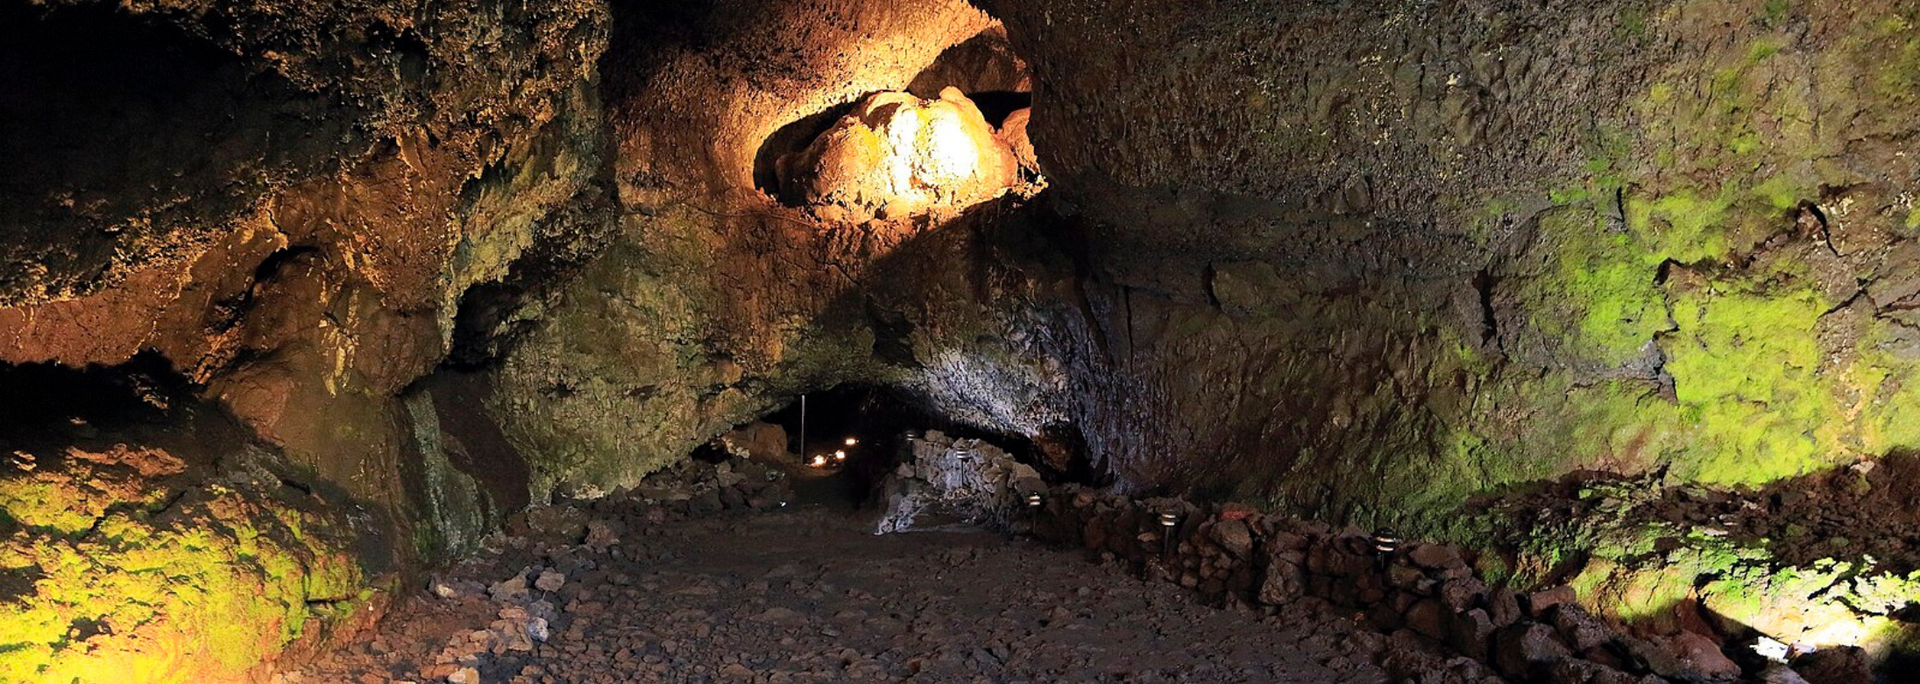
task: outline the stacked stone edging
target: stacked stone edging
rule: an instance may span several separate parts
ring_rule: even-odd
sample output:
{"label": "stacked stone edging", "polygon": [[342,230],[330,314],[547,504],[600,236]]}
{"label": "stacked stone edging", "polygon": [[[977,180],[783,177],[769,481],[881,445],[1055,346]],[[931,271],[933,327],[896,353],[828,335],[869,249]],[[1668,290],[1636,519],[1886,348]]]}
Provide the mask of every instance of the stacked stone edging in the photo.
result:
{"label": "stacked stone edging", "polygon": [[[1572,684],[1659,684],[1669,681],[1737,681],[1741,672],[1709,637],[1688,633],[1649,640],[1619,631],[1577,604],[1573,589],[1563,586],[1530,593],[1490,586],[1476,575],[1460,550],[1443,544],[1411,543],[1381,554],[1370,535],[1233,505],[1204,507],[1176,498],[1138,500],[1073,484],[1048,489],[1043,505],[1028,511],[1016,528],[1045,541],[1082,547],[1103,560],[1126,562],[1147,579],[1180,583],[1213,602],[1278,607],[1301,601],[1323,601],[1392,636],[1440,647],[1490,666],[1485,678]],[[1175,525],[1163,527],[1161,513],[1173,512]],[[1475,681],[1472,672],[1446,681]],[[1775,676],[1769,671],[1768,681],[1798,681]]]}

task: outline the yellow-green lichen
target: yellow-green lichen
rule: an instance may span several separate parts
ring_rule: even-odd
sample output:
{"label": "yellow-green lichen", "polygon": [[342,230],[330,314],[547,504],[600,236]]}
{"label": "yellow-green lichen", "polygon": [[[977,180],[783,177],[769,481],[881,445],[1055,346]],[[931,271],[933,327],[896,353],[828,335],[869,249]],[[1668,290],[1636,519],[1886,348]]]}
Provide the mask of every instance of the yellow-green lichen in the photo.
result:
{"label": "yellow-green lichen", "polygon": [[[32,578],[31,590],[0,598],[0,681],[40,684],[171,684],[208,681],[233,681],[301,635],[314,614],[312,603],[351,595],[365,582],[359,567],[338,535],[316,535],[295,505],[219,485],[207,485],[192,492],[172,492],[122,468],[74,462],[71,472],[57,474],[105,487],[52,490],[31,485],[56,473],[0,475],[0,502],[9,517],[34,519],[36,507],[64,506],[83,511],[105,510],[97,520],[20,528],[0,541],[0,569]],[[172,500],[172,507],[157,516],[146,507],[117,505],[106,490],[145,483],[147,493]],[[309,529],[297,534],[287,519],[301,520]],[[22,503],[50,491],[55,498]]]}

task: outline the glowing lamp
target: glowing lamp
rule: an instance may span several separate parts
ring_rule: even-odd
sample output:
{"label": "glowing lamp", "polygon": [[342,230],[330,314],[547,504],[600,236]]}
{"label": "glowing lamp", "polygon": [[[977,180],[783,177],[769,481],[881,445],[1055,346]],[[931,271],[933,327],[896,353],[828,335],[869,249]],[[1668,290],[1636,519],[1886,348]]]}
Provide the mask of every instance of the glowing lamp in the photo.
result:
{"label": "glowing lamp", "polygon": [[845,445],[850,447],[858,444],[858,439],[854,437],[847,437],[844,441]]}
{"label": "glowing lamp", "polygon": [[1396,551],[1401,541],[1390,528],[1382,528],[1374,533],[1371,539],[1375,551],[1382,555],[1387,555]]}
{"label": "glowing lamp", "polygon": [[834,452],[833,456],[835,461],[844,461],[847,456],[846,452],[843,449],[838,451]]}
{"label": "glowing lamp", "polygon": [[1037,493],[1029,493],[1026,498],[1027,505],[1030,507],[1039,507],[1042,503],[1042,496]]}
{"label": "glowing lamp", "polygon": [[1787,644],[1762,634],[1751,647],[1755,654],[1771,662],[1784,663],[1788,662],[1791,649]]}
{"label": "glowing lamp", "polygon": [[817,454],[812,458],[811,463],[814,467],[824,467],[827,462],[827,456]]}

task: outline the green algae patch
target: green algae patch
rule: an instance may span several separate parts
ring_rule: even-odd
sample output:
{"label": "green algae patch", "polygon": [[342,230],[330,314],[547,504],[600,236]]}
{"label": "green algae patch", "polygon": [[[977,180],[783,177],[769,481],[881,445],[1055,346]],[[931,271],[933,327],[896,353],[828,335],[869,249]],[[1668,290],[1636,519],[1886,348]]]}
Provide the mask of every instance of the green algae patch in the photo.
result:
{"label": "green algae patch", "polygon": [[1766,291],[1744,282],[1713,280],[1693,286],[1676,296],[1672,310],[1677,329],[1665,343],[1678,401],[1685,405],[1699,429],[1698,458],[1680,465],[1682,477],[1711,482],[1756,484],[1803,473],[1813,464],[1822,463],[1823,446],[1838,442],[1831,430],[1836,406],[1819,373],[1822,356],[1816,327],[1827,306],[1812,290]]}
{"label": "green algae patch", "polygon": [[[311,506],[277,497],[277,477],[221,478],[221,484],[200,482],[177,460],[159,451],[126,450],[99,455],[72,449],[63,459],[41,459],[34,471],[0,474],[0,503],[9,519],[44,520],[39,508],[61,505],[93,516],[86,525],[16,525],[0,542],[0,570],[31,578],[31,588],[0,597],[0,681],[51,684],[159,684],[236,681],[304,634],[325,602],[352,596],[366,581],[359,562],[351,553],[351,525],[337,513],[310,511]],[[85,482],[85,487],[47,488],[47,481]],[[125,499],[122,492],[140,490],[143,496]],[[51,491],[56,499],[33,499]]]}

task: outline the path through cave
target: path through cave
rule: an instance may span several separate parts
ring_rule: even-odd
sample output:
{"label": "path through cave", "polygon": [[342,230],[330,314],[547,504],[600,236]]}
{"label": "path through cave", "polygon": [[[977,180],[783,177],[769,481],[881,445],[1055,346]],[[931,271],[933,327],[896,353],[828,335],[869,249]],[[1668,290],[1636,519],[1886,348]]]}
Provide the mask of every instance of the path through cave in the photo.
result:
{"label": "path through cave", "polygon": [[[434,579],[438,596],[417,596],[400,603],[378,628],[312,666],[284,676],[287,684],[390,680],[535,683],[668,682],[1273,682],[1378,684],[1387,677],[1362,654],[1378,648],[1382,638],[1327,610],[1271,614],[1205,607],[1175,585],[1142,583],[1115,565],[1090,565],[1074,554],[982,530],[883,535],[827,505],[798,505],[772,512],[665,521],[634,507],[600,508],[593,516],[625,527],[617,542],[598,547],[539,530],[500,541]],[[529,616],[546,616],[541,639],[499,639],[487,631]]]}
{"label": "path through cave", "polygon": [[[805,396],[805,412],[798,399],[760,418],[758,423],[777,425],[785,432],[788,457],[779,463],[792,480],[796,502],[863,511],[883,502],[879,488],[886,476],[902,463],[914,439],[934,430],[960,437],[984,439],[1031,464],[1036,450],[1028,440],[1018,435],[996,434],[970,428],[929,409],[925,401],[900,388],[861,383],[847,383]],[[694,458],[725,458],[718,440],[695,451]]]}

